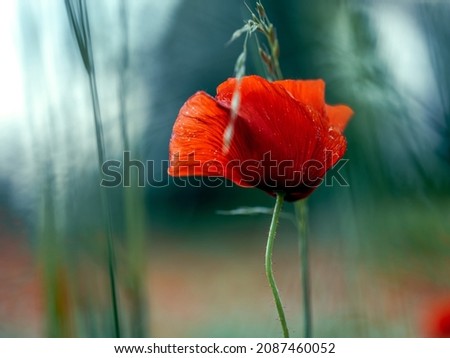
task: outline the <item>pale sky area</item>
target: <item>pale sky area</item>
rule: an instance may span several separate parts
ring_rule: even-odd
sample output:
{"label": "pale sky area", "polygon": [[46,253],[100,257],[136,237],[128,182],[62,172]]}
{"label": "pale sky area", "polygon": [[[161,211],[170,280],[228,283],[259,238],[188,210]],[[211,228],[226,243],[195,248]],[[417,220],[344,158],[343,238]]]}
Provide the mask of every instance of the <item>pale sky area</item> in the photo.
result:
{"label": "pale sky area", "polygon": [[0,80],[0,121],[10,121],[24,116],[23,80],[22,77],[18,43],[18,30],[16,12],[16,0],[0,1],[0,45],[1,51]]}
{"label": "pale sky area", "polygon": [[378,35],[378,49],[382,58],[386,61],[392,74],[400,87],[416,98],[427,99],[436,98],[436,84],[434,80],[433,69],[430,61],[426,38],[418,25],[410,7],[404,4],[392,3],[381,1],[379,2],[374,2],[372,11],[373,17],[377,25]]}

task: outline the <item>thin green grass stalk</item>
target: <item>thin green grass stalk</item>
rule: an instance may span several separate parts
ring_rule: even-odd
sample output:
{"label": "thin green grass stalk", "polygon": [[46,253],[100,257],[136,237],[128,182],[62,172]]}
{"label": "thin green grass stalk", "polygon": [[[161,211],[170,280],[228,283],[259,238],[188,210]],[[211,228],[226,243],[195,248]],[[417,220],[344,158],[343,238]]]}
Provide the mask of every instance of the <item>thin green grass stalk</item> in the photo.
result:
{"label": "thin green grass stalk", "polygon": [[126,101],[128,90],[128,83],[127,78],[129,63],[128,30],[128,14],[126,2],[125,0],[121,0],[120,7],[120,25],[123,36],[122,43],[120,66],[119,77],[119,84],[118,88],[119,92],[119,117],[121,129],[121,134],[124,150],[127,151],[130,149],[128,134],[128,130],[126,120]]}
{"label": "thin green grass stalk", "polygon": [[[45,162],[44,178],[44,182],[41,187],[42,196],[41,198],[42,202],[41,207],[38,211],[40,213],[38,231],[39,252],[42,264],[42,277],[45,296],[46,310],[46,336],[55,338],[73,336],[71,309],[69,299],[69,287],[67,277],[67,269],[64,260],[64,252],[61,242],[63,235],[57,228],[58,221],[61,220],[60,213],[56,208],[54,159],[50,154]],[[49,135],[48,142],[45,148],[45,153],[53,153],[52,138],[55,138],[53,117],[50,110],[48,117]]]}
{"label": "thin green grass stalk", "polygon": [[[145,267],[145,206],[143,200],[142,189],[136,186],[136,177],[132,175],[131,182],[131,186],[123,188],[126,239],[127,249],[127,281],[129,288],[131,305],[130,306],[131,315],[130,333],[132,337],[148,337],[146,318],[146,291],[143,283],[146,276]],[[124,151],[131,151],[130,140],[128,136],[127,115],[128,79],[129,62],[128,9],[126,0],[121,0],[119,10],[120,17],[119,20],[122,34],[121,49],[121,54],[119,66],[119,84],[118,88],[119,110],[119,117],[121,132],[121,137]]]}
{"label": "thin green grass stalk", "polygon": [[[103,132],[101,115],[98,96],[95,70],[92,47],[88,15],[85,0],[65,0],[65,3],[70,23],[75,34],[77,42],[83,62],[89,78],[89,82],[94,118],[97,148],[99,175],[103,177],[101,168],[105,159],[105,149]],[[114,328],[115,335],[118,339],[121,335],[116,281],[115,268],[115,253],[114,244],[112,236],[112,225],[111,210],[107,193],[104,187],[100,187],[100,191],[102,210],[107,237],[108,259],[108,271],[110,280],[111,294],[113,310]]]}
{"label": "thin green grass stalk", "polygon": [[275,207],[274,209],[267,242],[265,258],[265,265],[266,275],[270,286],[272,291],[278,314],[282,328],[284,338],[289,338],[289,332],[282,303],[280,297],[279,292],[275,280],[273,272],[272,257],[274,241],[276,236],[276,231],[278,224],[281,211],[282,213],[282,208],[284,200],[284,193],[277,193]]}
{"label": "thin green grass stalk", "polygon": [[309,254],[308,231],[307,222],[308,224],[308,208],[306,200],[299,200],[294,204],[297,221],[297,227],[299,238],[299,252],[301,260],[301,269],[303,301],[304,329],[304,338],[312,338],[312,322],[311,301],[309,267]]}
{"label": "thin green grass stalk", "polygon": [[[47,121],[45,124],[48,130],[47,136],[43,150],[37,150],[40,146],[37,135],[29,135],[29,148],[33,148],[33,155],[35,159],[29,164],[33,166],[33,172],[42,172],[42,177],[39,181],[36,192],[40,193],[36,211],[36,224],[35,231],[37,246],[37,259],[39,271],[40,283],[44,300],[45,327],[43,327],[43,334],[47,337],[69,337],[72,332],[68,316],[62,316],[57,312],[58,292],[62,291],[58,288],[57,269],[62,266],[59,258],[63,255],[56,224],[60,218],[59,213],[55,208],[54,159],[51,154],[55,151],[52,145],[55,137],[53,116],[48,98],[45,98],[49,111],[46,117]],[[21,20],[29,19],[34,21],[21,21],[20,42],[28,44],[29,39],[28,34],[32,33],[36,38],[32,46],[24,46],[22,55],[25,61],[22,65],[26,68],[26,59],[32,57],[38,60],[38,62],[42,67],[42,36],[36,16],[24,2],[18,4],[18,15]],[[34,84],[46,82],[45,76],[26,69],[23,74],[25,78],[24,84],[33,84],[24,86],[25,113],[26,125],[30,134],[38,134],[36,112],[34,108],[34,97],[37,88]]]}
{"label": "thin green grass stalk", "polygon": [[40,225],[38,234],[40,246],[40,254],[43,263],[42,270],[43,274],[42,277],[44,289],[46,306],[46,337],[61,337],[61,329],[58,320],[56,309],[57,282],[56,281],[56,257],[55,253],[59,250],[56,242],[55,221],[54,214],[53,198],[48,187],[48,182],[43,189],[44,193],[42,206],[40,210],[41,216],[39,220]]}
{"label": "thin green grass stalk", "polygon": [[146,260],[145,223],[145,206],[143,200],[143,196],[140,188],[134,185],[128,188],[124,188],[124,197],[126,224],[128,265],[127,270],[128,277],[127,282],[130,288],[130,303],[131,327],[130,335],[135,338],[142,337],[148,337],[147,324],[146,320],[147,316],[146,293],[144,282],[146,275],[145,265]]}

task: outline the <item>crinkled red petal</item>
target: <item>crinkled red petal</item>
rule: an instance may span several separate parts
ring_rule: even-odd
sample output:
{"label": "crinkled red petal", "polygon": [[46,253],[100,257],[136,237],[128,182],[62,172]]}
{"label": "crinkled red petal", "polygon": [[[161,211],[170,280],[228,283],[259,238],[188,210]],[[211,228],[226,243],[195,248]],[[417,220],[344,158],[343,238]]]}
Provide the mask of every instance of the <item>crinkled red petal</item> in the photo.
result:
{"label": "crinkled red petal", "polygon": [[204,92],[198,92],[189,98],[180,110],[178,116],[174,125],[169,147],[169,155],[170,161],[169,174],[173,176],[195,176],[209,175],[224,176],[224,167],[227,161],[222,152],[223,133],[229,119],[228,111],[216,103],[215,99]]}
{"label": "crinkled red petal", "polygon": [[325,82],[320,79],[315,80],[284,80],[276,81],[273,83],[283,87],[293,97],[301,103],[309,105],[315,109],[318,113],[323,114],[325,110]]}

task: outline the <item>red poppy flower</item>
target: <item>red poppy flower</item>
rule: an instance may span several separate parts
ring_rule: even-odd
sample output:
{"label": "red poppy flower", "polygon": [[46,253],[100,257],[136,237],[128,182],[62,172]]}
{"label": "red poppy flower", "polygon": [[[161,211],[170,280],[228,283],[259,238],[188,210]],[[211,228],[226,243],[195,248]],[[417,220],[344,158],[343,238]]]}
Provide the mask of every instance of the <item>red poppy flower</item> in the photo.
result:
{"label": "red poppy flower", "polygon": [[218,86],[215,98],[202,91],[198,92],[188,99],[181,109],[175,122],[169,148],[170,161],[169,174],[173,176],[219,176],[224,177],[243,187],[256,187],[273,195],[277,192],[284,192],[286,201],[293,201],[307,197],[321,182],[327,170],[341,159],[346,149],[346,140],[342,133],[353,112],[349,107],[342,105],[330,106],[325,103],[325,83],[321,80],[286,80],[270,82],[258,76],[247,76],[242,78],[239,84],[240,104],[229,149],[225,154],[223,150],[224,132],[230,121],[232,96],[236,88],[237,80],[232,77]]}

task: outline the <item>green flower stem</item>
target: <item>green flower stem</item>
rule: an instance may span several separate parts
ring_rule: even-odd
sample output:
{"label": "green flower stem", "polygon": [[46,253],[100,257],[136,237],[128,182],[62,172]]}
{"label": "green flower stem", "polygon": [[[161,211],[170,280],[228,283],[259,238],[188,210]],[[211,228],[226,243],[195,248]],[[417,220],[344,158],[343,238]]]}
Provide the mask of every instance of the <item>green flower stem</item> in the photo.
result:
{"label": "green flower stem", "polygon": [[295,210],[297,218],[297,222],[299,237],[299,246],[301,262],[301,273],[302,279],[303,301],[304,323],[305,338],[312,338],[312,324],[311,301],[310,285],[309,266],[309,255],[307,226],[308,218],[308,209],[306,200],[300,200],[295,203]]}
{"label": "green flower stem", "polygon": [[278,289],[273,275],[272,258],[273,246],[276,235],[276,230],[278,225],[280,213],[281,213],[284,200],[284,193],[277,193],[275,206],[270,227],[266,249],[265,259],[265,263],[266,275],[273,294],[278,313],[282,328],[284,337],[289,339],[289,333],[284,312]]}

